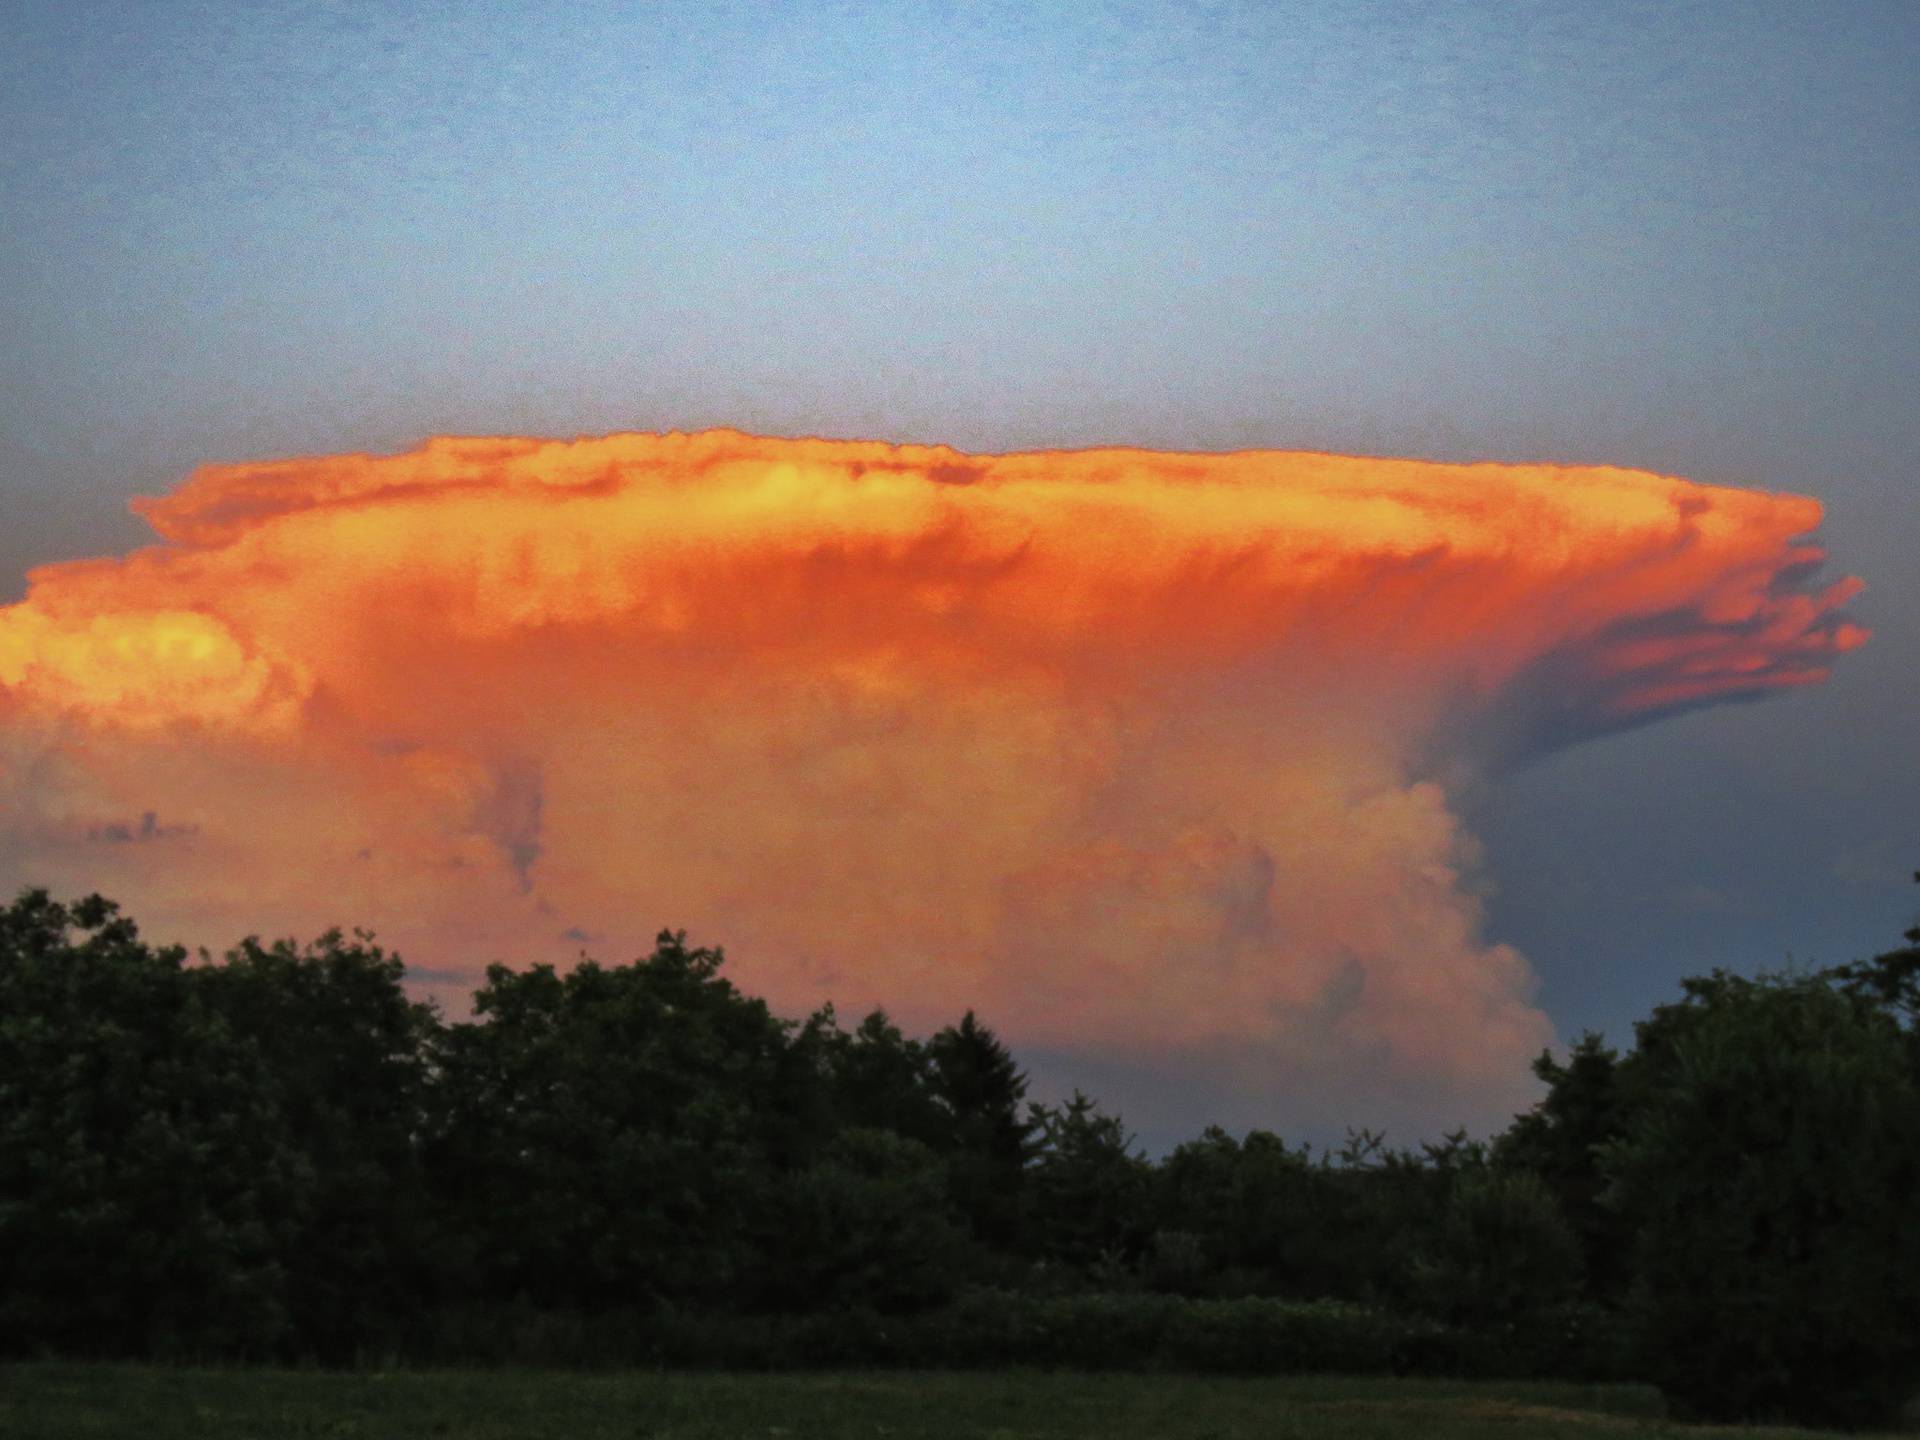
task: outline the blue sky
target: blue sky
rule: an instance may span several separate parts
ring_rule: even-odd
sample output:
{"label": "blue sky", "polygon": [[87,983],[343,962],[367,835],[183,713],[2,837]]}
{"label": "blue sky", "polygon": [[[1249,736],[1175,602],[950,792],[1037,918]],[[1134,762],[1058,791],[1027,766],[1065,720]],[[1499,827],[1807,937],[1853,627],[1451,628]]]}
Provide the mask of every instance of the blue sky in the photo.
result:
{"label": "blue sky", "polygon": [[1623,1027],[1705,965],[1848,959],[1892,942],[1920,904],[1919,582],[1913,382],[1920,361],[1920,9],[1909,4],[543,5],[73,4],[7,6],[0,56],[0,599],[18,596],[29,563],[125,548],[142,534],[123,506],[206,459],[405,446],[432,432],[580,433],[707,426],[932,441],[990,450],[1103,442],[1617,463],[1821,497],[1835,566],[1869,581],[1857,614],[1878,633],[1820,692],[1696,714],[1549,758],[1470,801],[1496,883],[1489,930],[1527,952],[1562,1030]]}

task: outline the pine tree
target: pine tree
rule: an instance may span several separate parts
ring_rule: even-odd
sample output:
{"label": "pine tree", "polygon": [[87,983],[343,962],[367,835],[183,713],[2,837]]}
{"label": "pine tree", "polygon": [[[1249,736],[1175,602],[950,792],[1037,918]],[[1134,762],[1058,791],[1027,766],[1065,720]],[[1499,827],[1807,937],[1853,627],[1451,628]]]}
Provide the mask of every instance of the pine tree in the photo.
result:
{"label": "pine tree", "polygon": [[1036,1152],[1037,1121],[1021,1109],[1029,1081],[996,1035],[969,1010],[958,1024],[939,1031],[928,1044],[934,1067],[934,1090],[945,1111],[951,1191],[955,1205],[969,1221],[977,1238],[997,1248],[1009,1248],[1022,1231],[1025,1168]]}

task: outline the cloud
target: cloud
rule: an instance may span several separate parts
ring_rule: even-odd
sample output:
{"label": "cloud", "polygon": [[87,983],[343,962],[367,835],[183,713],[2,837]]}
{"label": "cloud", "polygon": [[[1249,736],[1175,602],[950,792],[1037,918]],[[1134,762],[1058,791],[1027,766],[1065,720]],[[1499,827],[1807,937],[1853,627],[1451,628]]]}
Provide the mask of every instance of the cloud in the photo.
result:
{"label": "cloud", "polygon": [[[23,603],[0,610],[0,881],[114,893],[158,933],[198,942],[370,923],[451,996],[490,959],[569,961],[582,934],[608,959],[642,951],[662,924],[728,945],[736,979],[794,1013],[829,997],[932,1026],[974,1005],[1016,1042],[1101,1063],[1203,1073],[1283,1122],[1310,1097],[1370,1096],[1416,1125],[1495,1119],[1524,1095],[1527,1058],[1552,1037],[1523,957],[1482,935],[1477,849],[1448,804],[1449,789],[1555,747],[1687,708],[1816,682],[1866,634],[1843,615],[1856,582],[1814,586],[1816,502],[1608,468],[1436,464],[1304,454],[1187,455],[1121,450],[1006,455],[716,433],[579,440],[441,439],[399,456],[344,455],[202,468],[172,495],[137,503],[162,542],[127,556],[40,568]],[[88,844],[127,816],[167,816],[166,844]]]}

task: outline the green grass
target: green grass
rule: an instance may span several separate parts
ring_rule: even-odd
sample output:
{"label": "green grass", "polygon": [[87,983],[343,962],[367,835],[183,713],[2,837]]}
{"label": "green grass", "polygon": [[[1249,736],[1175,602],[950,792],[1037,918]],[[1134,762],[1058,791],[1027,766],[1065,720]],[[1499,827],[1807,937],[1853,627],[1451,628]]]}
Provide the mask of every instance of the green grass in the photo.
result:
{"label": "green grass", "polygon": [[1599,1440],[1613,1436],[1807,1436],[1816,1432],[1786,1429],[1728,1430],[1677,1426],[1663,1420],[1658,1395],[1642,1387],[1315,1377],[1249,1379],[1016,1372],[765,1375],[521,1372],[315,1372],[33,1364],[0,1367],[0,1435],[10,1440],[124,1436],[142,1440],[268,1440],[272,1437],[452,1437],[458,1440],[756,1437],[760,1440],[802,1440],[806,1437],[997,1437],[1001,1440],[1084,1437],[1110,1440],[1227,1440],[1231,1437],[1326,1440],[1399,1435],[1430,1440]]}

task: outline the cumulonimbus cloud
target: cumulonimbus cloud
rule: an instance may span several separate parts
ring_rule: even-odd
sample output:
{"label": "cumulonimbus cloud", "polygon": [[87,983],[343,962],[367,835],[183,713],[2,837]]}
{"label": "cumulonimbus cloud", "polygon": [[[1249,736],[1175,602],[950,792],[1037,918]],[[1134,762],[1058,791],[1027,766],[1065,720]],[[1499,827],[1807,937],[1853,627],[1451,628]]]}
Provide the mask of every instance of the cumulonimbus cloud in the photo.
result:
{"label": "cumulonimbus cloud", "polygon": [[171,496],[137,503],[160,543],[123,557],[40,568],[23,603],[0,609],[0,881],[115,894],[156,933],[204,942],[365,922],[435,973],[473,974],[492,959],[623,958],[665,923],[728,945],[736,978],[788,1009],[878,1003],[923,1026],[976,1006],[1018,1044],[1168,1065],[1233,1062],[1231,1085],[1262,1101],[1348,1088],[1418,1123],[1495,1116],[1523,1091],[1526,1059],[1552,1036],[1522,956],[1482,936],[1475,849],[1449,805],[1449,786],[1550,748],[1678,709],[1815,682],[1865,633],[1843,615],[1855,581],[1814,587],[1816,502],[1595,466],[1452,465],[1294,453],[1174,454],[1122,449],[1003,455],[714,433],[578,440],[438,439],[401,456],[348,455],[202,468]]}

